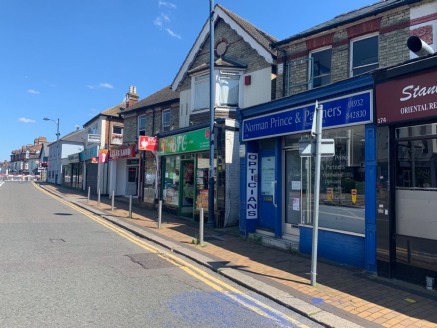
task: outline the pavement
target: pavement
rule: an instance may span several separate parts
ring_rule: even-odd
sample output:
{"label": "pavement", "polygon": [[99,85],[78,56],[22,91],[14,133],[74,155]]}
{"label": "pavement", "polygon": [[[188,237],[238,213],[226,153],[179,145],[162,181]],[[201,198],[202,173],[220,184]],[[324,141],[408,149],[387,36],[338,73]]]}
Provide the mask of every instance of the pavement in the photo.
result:
{"label": "pavement", "polygon": [[187,219],[182,219],[167,213],[162,213],[162,224],[158,230],[158,211],[141,207],[134,203],[130,212],[127,198],[115,197],[114,206],[108,196],[101,196],[99,203],[96,196],[91,196],[89,201],[85,192],[45,183],[38,183],[40,187],[111,222],[135,234],[160,245],[174,252],[185,256],[249,289],[254,291],[327,327],[437,327],[437,291],[418,286],[395,280],[375,276],[361,270],[334,264],[318,259],[317,268],[317,285],[312,287],[310,282],[311,258],[297,253],[264,246],[256,240],[250,240],[239,235],[238,227],[218,229],[204,228],[204,244],[200,245],[195,242],[199,234],[199,227],[197,223]]}

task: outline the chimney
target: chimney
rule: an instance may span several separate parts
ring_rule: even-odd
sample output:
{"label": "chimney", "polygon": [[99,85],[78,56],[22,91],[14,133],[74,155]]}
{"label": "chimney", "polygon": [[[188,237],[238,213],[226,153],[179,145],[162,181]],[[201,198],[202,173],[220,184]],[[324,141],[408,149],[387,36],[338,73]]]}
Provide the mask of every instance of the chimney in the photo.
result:
{"label": "chimney", "polygon": [[136,92],[136,87],[134,86],[129,86],[129,91],[126,95],[125,100],[126,104],[126,108],[127,108],[137,103],[138,103],[139,97]]}

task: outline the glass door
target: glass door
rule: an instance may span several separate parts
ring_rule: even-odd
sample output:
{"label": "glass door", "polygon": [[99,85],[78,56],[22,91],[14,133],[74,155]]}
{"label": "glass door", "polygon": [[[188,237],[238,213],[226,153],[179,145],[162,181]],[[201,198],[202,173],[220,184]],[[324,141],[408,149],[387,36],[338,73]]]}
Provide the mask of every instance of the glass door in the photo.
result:
{"label": "glass door", "polygon": [[291,149],[286,151],[285,162],[285,176],[286,180],[285,185],[285,205],[284,228],[284,234],[292,234],[293,226],[296,228],[299,224],[311,224],[312,206],[312,189],[311,172],[313,163],[311,157],[300,157],[298,149]]}
{"label": "glass door", "polygon": [[181,189],[180,196],[181,194],[180,205],[180,215],[186,217],[193,218],[194,206],[194,194],[195,190],[194,179],[195,178],[194,173],[194,160],[181,160]]}
{"label": "glass door", "polygon": [[138,168],[136,167],[128,167],[127,170],[127,176],[126,195],[128,195],[137,196],[138,180]]}

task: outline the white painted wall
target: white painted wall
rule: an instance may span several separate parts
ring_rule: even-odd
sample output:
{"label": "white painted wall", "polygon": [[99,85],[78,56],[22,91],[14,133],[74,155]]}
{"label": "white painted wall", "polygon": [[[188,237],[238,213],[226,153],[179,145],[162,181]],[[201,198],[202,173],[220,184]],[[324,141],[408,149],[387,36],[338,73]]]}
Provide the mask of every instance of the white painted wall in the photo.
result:
{"label": "white painted wall", "polygon": [[180,92],[180,105],[179,109],[180,123],[180,127],[186,127],[190,125],[189,119],[191,111],[191,89],[188,90]]}
{"label": "white painted wall", "polygon": [[243,108],[271,101],[271,67],[256,71],[246,75],[251,75],[251,85],[245,86],[243,87],[244,97],[243,104],[240,106]]}

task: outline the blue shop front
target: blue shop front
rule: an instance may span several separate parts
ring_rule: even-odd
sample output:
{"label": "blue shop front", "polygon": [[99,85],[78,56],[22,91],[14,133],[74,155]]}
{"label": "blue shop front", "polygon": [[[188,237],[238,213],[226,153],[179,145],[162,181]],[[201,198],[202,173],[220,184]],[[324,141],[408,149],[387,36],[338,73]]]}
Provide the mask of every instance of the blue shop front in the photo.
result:
{"label": "blue shop front", "polygon": [[245,109],[239,112],[240,128],[241,187],[240,234],[247,236],[254,234],[259,235],[265,244],[284,245],[305,254],[311,254],[312,241],[314,157],[300,157],[298,141],[311,138],[311,130],[316,101],[323,106],[323,129],[322,138],[335,139],[335,157],[322,157],[319,208],[318,256],[339,263],[372,271],[376,270],[375,224],[376,208],[376,131],[373,122],[373,78],[369,75],[364,75]]}

